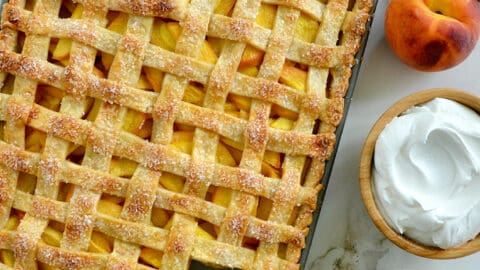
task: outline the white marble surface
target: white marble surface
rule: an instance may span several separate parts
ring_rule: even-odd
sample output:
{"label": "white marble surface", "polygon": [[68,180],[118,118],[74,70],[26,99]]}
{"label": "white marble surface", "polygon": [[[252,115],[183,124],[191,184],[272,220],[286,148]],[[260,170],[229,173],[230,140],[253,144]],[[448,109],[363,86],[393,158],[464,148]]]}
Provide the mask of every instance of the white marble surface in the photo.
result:
{"label": "white marble surface", "polygon": [[419,90],[437,87],[450,87],[464,89],[480,95],[480,44],[465,62],[450,70],[434,73],[419,72],[407,67],[397,60],[386,43],[384,35],[384,15],[388,0],[379,0],[362,66],[339,147],[333,171],[327,191],[324,205],[318,222],[310,256],[305,268],[311,270],[448,270],[452,269],[465,270],[480,270],[480,253],[453,260],[434,260],[422,258],[412,255],[396,247],[377,230],[366,213],[360,196],[358,182],[358,167],[361,148],[368,132],[378,117],[391,105],[402,97]]}

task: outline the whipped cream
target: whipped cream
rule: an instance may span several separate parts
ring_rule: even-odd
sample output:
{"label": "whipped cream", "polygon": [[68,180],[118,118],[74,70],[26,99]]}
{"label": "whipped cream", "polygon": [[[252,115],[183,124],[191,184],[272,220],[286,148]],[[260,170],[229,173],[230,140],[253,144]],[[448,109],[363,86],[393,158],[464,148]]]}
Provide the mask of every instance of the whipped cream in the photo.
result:
{"label": "whipped cream", "polygon": [[389,225],[398,232],[426,245],[436,246],[444,249],[457,246],[476,237],[480,230],[480,116],[473,110],[456,102],[446,99],[438,98],[419,106],[414,106],[388,124],[379,136],[375,146],[374,167],[372,173],[376,202]]}

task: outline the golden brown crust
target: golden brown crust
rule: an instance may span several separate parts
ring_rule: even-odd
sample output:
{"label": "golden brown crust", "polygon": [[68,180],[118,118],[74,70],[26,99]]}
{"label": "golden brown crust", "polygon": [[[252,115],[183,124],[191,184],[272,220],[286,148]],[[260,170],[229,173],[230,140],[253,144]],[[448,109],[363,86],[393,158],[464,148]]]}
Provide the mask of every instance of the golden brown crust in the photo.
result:
{"label": "golden brown crust", "polygon": [[[0,263],[22,269],[35,269],[45,264],[62,269],[149,269],[154,266],[164,269],[187,269],[193,259],[217,267],[234,267],[242,269],[299,269],[298,262],[316,206],[326,160],[330,157],[336,141],[334,132],[343,115],[344,100],[354,59],[373,1],[330,0],[326,5],[322,1],[302,0],[235,1],[229,12],[217,13],[217,1],[199,0],[138,1],[134,0],[12,1],[3,7],[0,41],[0,128],[0,251],[10,253],[0,258]],[[180,30],[174,48],[166,48],[169,40],[153,41],[158,21],[177,22]],[[126,129],[127,115],[132,111],[146,117],[141,121],[151,121],[151,133],[141,138]],[[181,151],[172,144],[179,126],[192,130],[190,151]],[[306,16],[318,27],[309,41],[296,35],[298,24]],[[284,81],[284,66],[293,67],[306,75],[301,87]],[[157,84],[155,91],[142,90],[137,84],[146,69],[154,70]],[[261,52],[253,73],[242,72],[244,55],[248,50]],[[135,164],[130,175],[114,175],[111,171],[112,164],[119,159]],[[249,101],[237,114],[227,113],[224,108],[232,97],[242,97]],[[225,140],[236,147],[226,149],[237,167],[224,164],[216,158]],[[54,57],[51,44],[71,40],[67,58]],[[216,59],[203,60],[205,40],[221,40],[220,47],[213,49]],[[112,17],[125,12],[127,16],[124,29],[116,31],[106,27]],[[104,196],[114,197],[120,210],[105,213],[100,206]],[[211,190],[223,189],[231,191],[226,205],[213,200]],[[269,27],[257,17],[266,4],[275,10]],[[161,182],[171,174],[181,181],[181,190],[167,189]],[[202,84],[203,91],[197,102],[186,101],[188,89]],[[56,95],[60,101],[57,108],[47,107],[42,103],[42,93]],[[283,115],[289,115],[292,126],[283,129],[270,125]],[[169,224],[155,225],[152,218],[156,210],[169,217]],[[145,250],[154,252],[161,264],[145,266]],[[53,14],[71,13],[77,3],[83,8],[78,18],[63,18]],[[110,244],[92,247],[92,240],[99,235]],[[278,160],[266,165],[265,160],[270,153],[277,153]],[[201,237],[197,231],[205,224],[210,238]],[[37,151],[29,150],[30,140],[39,140]],[[272,175],[263,172],[265,165],[280,174]],[[73,155],[77,151],[84,151],[80,158]],[[28,185],[20,179],[31,179]],[[109,57],[111,63],[101,62]]]}

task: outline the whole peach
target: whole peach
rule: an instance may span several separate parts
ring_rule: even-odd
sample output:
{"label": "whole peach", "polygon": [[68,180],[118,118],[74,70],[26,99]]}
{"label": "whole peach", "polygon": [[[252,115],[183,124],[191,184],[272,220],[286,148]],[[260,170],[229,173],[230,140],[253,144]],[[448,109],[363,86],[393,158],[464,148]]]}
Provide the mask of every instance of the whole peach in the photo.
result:
{"label": "whole peach", "polygon": [[400,60],[413,68],[424,71],[440,71],[456,66],[466,58],[474,48],[480,35],[480,2],[476,0],[391,0],[387,8],[385,20],[385,32],[387,41]]}

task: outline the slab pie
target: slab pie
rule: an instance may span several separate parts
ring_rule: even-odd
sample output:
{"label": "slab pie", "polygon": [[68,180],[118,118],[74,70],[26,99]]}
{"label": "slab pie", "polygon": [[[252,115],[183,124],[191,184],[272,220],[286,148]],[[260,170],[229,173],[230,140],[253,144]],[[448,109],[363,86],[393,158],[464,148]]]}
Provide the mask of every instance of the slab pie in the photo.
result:
{"label": "slab pie", "polygon": [[299,260],[316,206],[325,165],[335,145],[335,131],[343,116],[344,98],[373,0],[220,0],[12,0],[3,6],[0,47],[0,269],[188,269],[193,260],[213,267],[247,269],[300,269]]}

